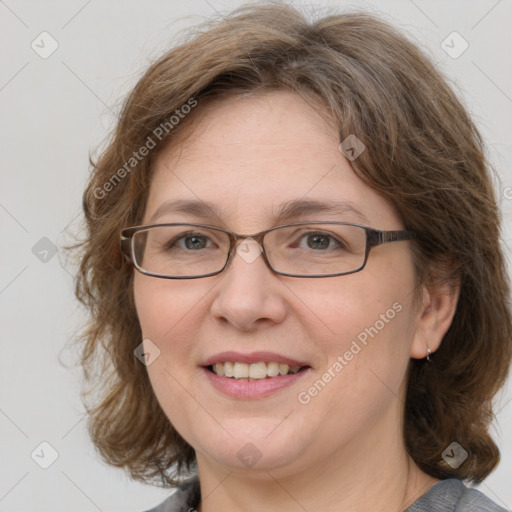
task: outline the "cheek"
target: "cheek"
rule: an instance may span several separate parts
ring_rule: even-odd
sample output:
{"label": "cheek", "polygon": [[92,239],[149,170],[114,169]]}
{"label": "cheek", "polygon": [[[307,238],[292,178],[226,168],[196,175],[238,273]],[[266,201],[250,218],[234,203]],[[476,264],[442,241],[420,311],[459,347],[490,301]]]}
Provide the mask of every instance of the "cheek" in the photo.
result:
{"label": "cheek", "polygon": [[[305,324],[309,324],[309,336],[315,343],[319,352],[324,355],[320,377],[330,382],[325,387],[331,388],[333,392],[329,399],[333,405],[341,401],[354,401],[356,396],[379,401],[379,395],[398,392],[408,366],[412,335],[414,275],[412,264],[409,259],[401,261],[397,258],[396,262],[386,266],[385,273],[383,267],[369,266],[363,272],[334,279],[329,282],[321,282],[311,290],[295,290],[298,296],[309,306]],[[309,384],[315,385],[319,377],[317,373]],[[319,382],[318,388],[324,389]],[[319,325],[319,329],[310,327]]]}
{"label": "cheek", "polygon": [[202,410],[198,402],[193,399],[191,392],[192,388],[191,383],[197,370],[195,366],[195,342],[200,325],[200,319],[204,309],[204,302],[208,288],[190,286],[189,282],[168,281],[139,275],[134,278],[134,295],[136,308],[144,339],[150,339],[159,349],[159,355],[147,368],[149,378],[156,397],[166,415],[171,421],[174,427],[187,439],[190,426],[187,418],[201,417]]}
{"label": "cheek", "polygon": [[307,288],[293,287],[293,291],[302,304],[303,325],[309,328],[311,338],[321,343],[328,352],[343,350],[352,340],[357,339],[363,346],[371,340],[384,334],[394,332],[393,338],[407,330],[407,320],[410,315],[410,284],[405,282],[387,282],[368,274],[359,273],[332,279],[331,282],[324,281],[313,287]]}
{"label": "cheek", "polygon": [[135,303],[144,340],[148,339],[158,347],[159,357],[146,368],[156,394],[164,408],[176,406],[176,399],[180,397],[180,383],[187,386],[187,381],[195,370],[197,334],[200,328],[204,307],[205,291],[200,287],[190,286],[190,283],[161,280],[141,275],[135,277],[134,286]]}
{"label": "cheek", "polygon": [[153,278],[138,274],[134,280],[134,294],[136,309],[144,338],[149,338],[158,345],[163,343],[163,348],[167,348],[169,341],[173,339],[173,332],[180,332],[180,344],[172,348],[179,349],[184,342],[187,346],[194,338],[194,333],[199,327],[198,321],[194,321],[194,317],[198,316],[204,308],[204,302],[208,291],[200,286],[191,286],[189,282],[174,281],[170,282],[166,280]]}

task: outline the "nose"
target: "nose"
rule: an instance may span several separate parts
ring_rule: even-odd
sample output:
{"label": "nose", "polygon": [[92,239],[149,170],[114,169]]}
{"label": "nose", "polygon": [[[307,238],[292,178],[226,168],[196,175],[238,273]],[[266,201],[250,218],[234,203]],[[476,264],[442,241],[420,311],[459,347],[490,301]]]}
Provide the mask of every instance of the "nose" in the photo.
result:
{"label": "nose", "polygon": [[267,266],[262,254],[261,246],[254,239],[248,238],[237,245],[236,249],[216,288],[217,292],[211,307],[212,316],[225,323],[228,323],[240,330],[247,331],[255,330],[261,325],[266,324],[270,325],[282,322],[287,314],[286,301],[283,294],[284,286],[278,276]]}

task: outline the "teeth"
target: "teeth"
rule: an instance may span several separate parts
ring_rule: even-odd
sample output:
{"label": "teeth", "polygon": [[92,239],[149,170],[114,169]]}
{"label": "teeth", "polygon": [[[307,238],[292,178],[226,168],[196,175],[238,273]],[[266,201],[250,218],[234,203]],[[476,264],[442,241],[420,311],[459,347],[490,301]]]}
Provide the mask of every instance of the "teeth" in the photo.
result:
{"label": "teeth", "polygon": [[249,377],[253,379],[265,379],[267,376],[267,365],[263,362],[258,362],[260,363],[251,364],[249,367]]}
{"label": "teeth", "polygon": [[213,372],[218,375],[230,378],[250,380],[260,380],[275,377],[282,375],[293,374],[297,373],[302,368],[299,366],[293,366],[291,367],[287,364],[282,364],[275,362],[268,362],[270,363],[261,362],[250,364],[235,362],[227,362],[223,363],[217,363],[212,366]]}
{"label": "teeth", "polygon": [[234,376],[234,372],[233,363],[229,362],[225,362],[223,366],[221,363],[218,363],[219,365],[224,367],[224,376],[228,377],[232,377]]}
{"label": "teeth", "polygon": [[275,362],[271,362],[267,364],[267,373],[269,377],[274,377],[279,375],[279,363]]}
{"label": "teeth", "polygon": [[249,367],[247,364],[235,362],[234,365],[233,375],[235,379],[248,378],[249,376]]}

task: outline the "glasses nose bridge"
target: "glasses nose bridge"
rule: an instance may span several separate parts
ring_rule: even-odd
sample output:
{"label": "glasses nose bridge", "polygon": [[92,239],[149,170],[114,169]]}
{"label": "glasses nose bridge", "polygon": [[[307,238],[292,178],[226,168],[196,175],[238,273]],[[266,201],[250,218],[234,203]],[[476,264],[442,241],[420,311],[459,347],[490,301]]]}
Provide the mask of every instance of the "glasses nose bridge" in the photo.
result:
{"label": "glasses nose bridge", "polygon": [[242,243],[248,239],[254,240],[258,245],[261,251],[261,255],[267,267],[273,272],[275,272],[273,268],[268,259],[266,251],[263,242],[265,235],[269,232],[273,230],[271,229],[260,231],[260,232],[249,234],[243,234],[227,231],[225,232],[229,235],[230,241],[229,251],[227,257],[226,266],[229,265],[232,258],[237,251],[238,243],[241,239]]}
{"label": "glasses nose bridge", "polygon": [[242,240],[242,242],[248,239],[251,239],[257,242],[264,252],[263,240],[265,236],[270,230],[265,230],[256,233],[248,234],[243,234],[232,232],[228,232],[230,239],[230,253],[235,248],[239,240]]}

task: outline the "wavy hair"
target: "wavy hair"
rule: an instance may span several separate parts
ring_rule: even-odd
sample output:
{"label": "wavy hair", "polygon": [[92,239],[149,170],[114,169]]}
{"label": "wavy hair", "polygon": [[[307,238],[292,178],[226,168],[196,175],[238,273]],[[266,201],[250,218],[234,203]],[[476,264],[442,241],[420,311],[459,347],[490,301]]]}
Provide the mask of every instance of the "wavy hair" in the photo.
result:
{"label": "wavy hair", "polygon": [[[162,147],[175,142],[204,104],[222,97],[283,89],[324,105],[338,128],[340,141],[355,133],[367,148],[351,166],[363,181],[396,206],[406,228],[425,235],[412,244],[419,283],[441,278],[460,283],[460,295],[454,319],[430,365],[419,359],[410,362],[403,422],[406,448],[420,469],[439,479],[454,477],[480,482],[499,463],[499,450],[487,431],[493,418],[492,399],[506,379],[512,352],[511,314],[508,303],[509,287],[500,240],[500,219],[481,137],[466,110],[442,76],[419,48],[387,23],[368,13],[342,13],[310,21],[292,7],[273,3],[239,8],[228,17],[207,23],[151,64],[125,101],[118,123],[107,145],[95,162],[82,200],[87,232],[79,248],[80,264],[75,295],[87,307],[90,319],[83,333],[81,359],[87,383],[84,396],[89,414],[89,431],[98,450],[109,464],[127,469],[133,478],[147,482],[174,485],[187,473],[195,469],[195,452],[174,429],[157,402],[144,367],[133,354],[142,339],[133,297],[133,268],[122,257],[119,240],[120,229],[139,223],[144,212],[154,158]],[[446,464],[440,454],[455,440],[470,454],[467,461],[455,469]],[[198,104],[186,118],[184,105]],[[448,266],[451,273],[438,272]]]}

